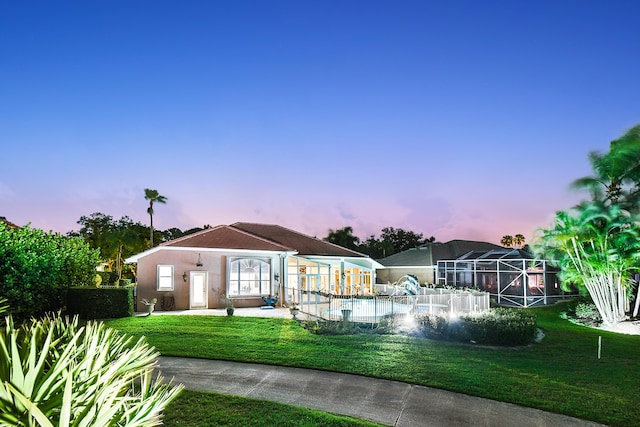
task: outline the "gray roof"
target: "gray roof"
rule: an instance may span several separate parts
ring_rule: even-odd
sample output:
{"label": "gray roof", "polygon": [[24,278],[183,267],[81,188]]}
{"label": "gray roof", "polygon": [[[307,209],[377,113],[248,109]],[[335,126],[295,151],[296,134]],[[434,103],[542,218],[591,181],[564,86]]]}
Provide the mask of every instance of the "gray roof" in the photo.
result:
{"label": "gray roof", "polygon": [[445,243],[428,243],[419,247],[409,249],[382,259],[378,261],[386,267],[398,267],[435,266],[439,260],[453,260],[474,251],[480,251],[485,252],[493,250],[501,250],[505,248],[494,244],[485,242],[462,240],[452,240]]}

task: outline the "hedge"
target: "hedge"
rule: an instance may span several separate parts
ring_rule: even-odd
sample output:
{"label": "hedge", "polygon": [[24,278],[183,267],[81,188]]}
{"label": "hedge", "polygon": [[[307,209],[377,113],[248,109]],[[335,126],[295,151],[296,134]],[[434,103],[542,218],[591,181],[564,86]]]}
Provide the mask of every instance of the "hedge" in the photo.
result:
{"label": "hedge", "polygon": [[69,289],[67,297],[67,313],[73,315],[77,315],[82,319],[98,319],[113,318],[132,317],[134,313],[134,300],[132,287],[109,288],[83,287],[75,287]]}

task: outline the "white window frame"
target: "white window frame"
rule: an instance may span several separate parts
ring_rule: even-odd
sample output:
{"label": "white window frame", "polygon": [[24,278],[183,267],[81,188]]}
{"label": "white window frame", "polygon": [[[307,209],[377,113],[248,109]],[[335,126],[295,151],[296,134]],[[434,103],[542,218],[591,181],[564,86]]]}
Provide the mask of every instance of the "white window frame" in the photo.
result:
{"label": "white window frame", "polygon": [[[174,291],[174,265],[157,264],[157,291]],[[169,282],[169,284],[166,283]]]}
{"label": "white window frame", "polygon": [[[252,257],[233,257],[228,259],[227,276],[227,294],[231,297],[237,298],[235,297],[269,296],[272,288],[272,282],[273,266],[270,258]],[[267,273],[268,278],[265,280],[258,280],[260,292],[258,293],[250,293],[242,292],[242,278],[238,276],[238,270],[234,271],[232,270],[232,266],[235,261],[250,260],[263,262],[268,266],[269,270]],[[235,285],[238,293],[234,293],[231,288]],[[262,284],[265,284],[267,289],[263,289]],[[235,278],[232,276],[236,274]]]}

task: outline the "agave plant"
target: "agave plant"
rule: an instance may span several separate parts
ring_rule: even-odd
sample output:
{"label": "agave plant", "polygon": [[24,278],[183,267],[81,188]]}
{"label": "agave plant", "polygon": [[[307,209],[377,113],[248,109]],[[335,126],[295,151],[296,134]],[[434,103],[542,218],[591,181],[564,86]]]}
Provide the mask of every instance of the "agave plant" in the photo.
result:
{"label": "agave plant", "polygon": [[34,320],[20,328],[15,327],[11,316],[6,317],[6,323],[0,332],[0,426],[155,426],[161,424],[161,411],[182,390],[182,385],[175,386],[170,383],[165,383],[159,374],[153,378],[155,362],[159,354],[142,339],[136,342],[101,323],[90,322],[85,326],[79,327],[77,317],[72,319],[58,315]]}

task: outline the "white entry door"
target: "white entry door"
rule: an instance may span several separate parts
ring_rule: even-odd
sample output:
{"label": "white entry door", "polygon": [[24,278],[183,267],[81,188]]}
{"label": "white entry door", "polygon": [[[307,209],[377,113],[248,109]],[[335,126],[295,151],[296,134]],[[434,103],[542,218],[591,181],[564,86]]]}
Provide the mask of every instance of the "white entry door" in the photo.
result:
{"label": "white entry door", "polygon": [[207,273],[199,271],[191,271],[190,274],[190,309],[204,309],[208,308],[207,287]]}

